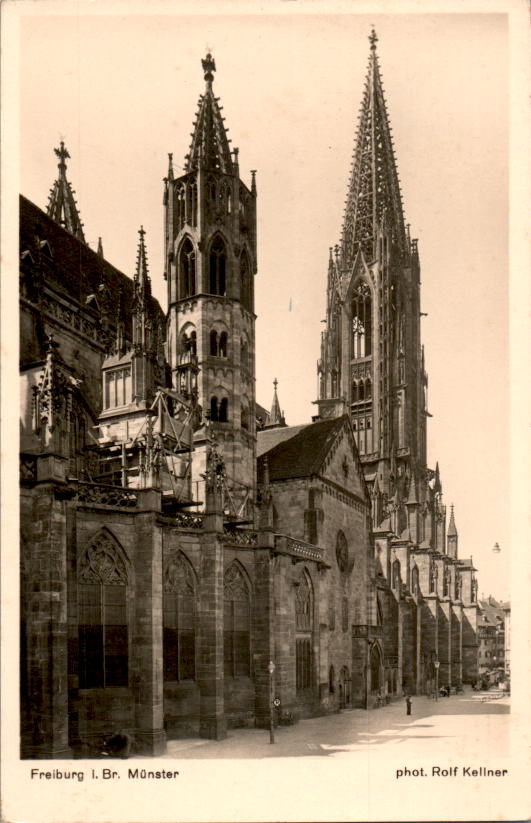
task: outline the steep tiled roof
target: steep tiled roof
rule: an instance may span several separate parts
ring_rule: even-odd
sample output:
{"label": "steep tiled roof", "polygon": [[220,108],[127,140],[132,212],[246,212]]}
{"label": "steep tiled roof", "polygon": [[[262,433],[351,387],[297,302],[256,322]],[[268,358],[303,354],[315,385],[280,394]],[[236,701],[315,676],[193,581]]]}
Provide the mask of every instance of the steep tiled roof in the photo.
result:
{"label": "steep tiled roof", "polygon": [[[126,334],[130,338],[131,330],[131,316],[133,297],[133,280],[105,260],[100,255],[59,225],[32,202],[20,195],[20,253],[29,250],[33,257],[37,237],[40,242],[47,241],[52,255],[42,259],[45,280],[56,290],[65,294],[84,304],[90,295],[95,295],[97,302],[101,303],[99,288],[101,284],[105,284],[111,319],[120,301],[120,291],[126,325]],[[154,301],[155,310],[163,316],[158,302]]]}
{"label": "steep tiled roof", "polygon": [[[308,476],[317,473],[335,437],[345,423],[345,417],[341,417],[300,426],[282,428],[258,433],[258,454],[262,457],[267,453],[269,468],[270,481]],[[268,445],[269,449],[263,448]]]}

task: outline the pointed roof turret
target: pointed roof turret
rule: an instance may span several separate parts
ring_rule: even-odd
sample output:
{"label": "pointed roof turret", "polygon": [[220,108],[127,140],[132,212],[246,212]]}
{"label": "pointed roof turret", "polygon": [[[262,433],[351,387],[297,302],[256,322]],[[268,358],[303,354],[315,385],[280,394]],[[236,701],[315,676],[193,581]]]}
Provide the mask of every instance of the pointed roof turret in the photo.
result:
{"label": "pointed roof turret", "polygon": [[458,533],[456,527],[454,515],[454,506],[455,505],[451,504],[451,511],[449,523],[447,531],[447,537],[457,537]]}
{"label": "pointed roof turret", "polygon": [[268,428],[276,426],[281,427],[287,426],[286,425],[285,419],[281,411],[277,392],[278,380],[275,378],[273,382],[274,390],[273,399],[270,414],[270,418],[268,424]]}
{"label": "pointed roof turret", "polygon": [[46,211],[48,216],[81,241],[85,242],[83,227],[74,197],[74,192],[66,177],[66,159],[70,157],[69,153],[61,139],[60,149],[54,148],[55,153],[59,159],[58,167],[59,175],[51,190]]}
{"label": "pointed roof turret", "polygon": [[233,163],[225,126],[218,101],[213,92],[213,73],[216,69],[215,62],[209,52],[202,62],[206,84],[205,92],[200,97],[189,154],[185,157],[185,171],[189,172],[201,165],[210,170],[215,170],[231,175],[233,171]]}
{"label": "pointed roof turret", "polygon": [[146,251],[144,237],[145,239],[145,231],[142,225],[139,230],[139,241],[137,255],[136,269],[134,277],[135,292],[145,300],[151,296],[151,284],[148,272],[147,256]]}
{"label": "pointed roof turret", "polygon": [[97,253],[102,259],[104,256],[102,242],[102,238],[98,236],[98,239]]}
{"label": "pointed roof turret", "polygon": [[400,190],[392,139],[376,51],[377,36],[373,28],[369,38],[370,50],[368,69],[363,98],[360,110],[359,120],[346,205],[342,237],[343,262],[350,267],[360,246],[366,259],[371,260],[376,257],[376,246],[378,230],[384,219],[390,230],[394,242],[402,252],[406,250],[406,236]]}

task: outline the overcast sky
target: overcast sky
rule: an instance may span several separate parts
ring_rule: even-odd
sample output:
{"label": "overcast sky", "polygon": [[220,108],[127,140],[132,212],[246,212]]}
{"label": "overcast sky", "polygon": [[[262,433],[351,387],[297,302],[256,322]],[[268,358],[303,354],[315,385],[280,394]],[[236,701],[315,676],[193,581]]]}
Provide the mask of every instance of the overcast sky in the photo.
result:
{"label": "overcast sky", "polygon": [[[394,139],[406,218],[419,242],[422,276],[423,337],[429,381],[428,461],[440,463],[445,503],[455,502],[461,556],[473,556],[480,569],[480,593],[508,596],[509,517],[508,314],[508,67],[506,18],[502,15],[306,15],[295,13],[282,15],[162,16],[25,16],[21,21],[20,84],[20,192],[44,209],[58,166],[53,150],[63,137],[71,155],[67,174],[76,192],[87,239],[94,249],[101,234],[106,258],[127,274],[133,275],[139,225],[144,225],[154,292],[164,307],[162,191],[168,152],[173,152],[177,174],[187,152],[198,98],[204,87],[201,59],[209,47],[216,59],[215,91],[220,97],[233,146],[240,147],[240,171],[245,182],[250,182],[250,169],[257,169],[258,200],[257,351],[257,401],[270,406],[273,379],[278,377],[280,402],[290,425],[310,420],[315,408],[321,320],[324,316],[328,247],[339,241],[357,116],[368,62],[368,34],[373,23],[379,36],[378,51]],[[495,540],[503,547],[500,556],[491,552]]]}

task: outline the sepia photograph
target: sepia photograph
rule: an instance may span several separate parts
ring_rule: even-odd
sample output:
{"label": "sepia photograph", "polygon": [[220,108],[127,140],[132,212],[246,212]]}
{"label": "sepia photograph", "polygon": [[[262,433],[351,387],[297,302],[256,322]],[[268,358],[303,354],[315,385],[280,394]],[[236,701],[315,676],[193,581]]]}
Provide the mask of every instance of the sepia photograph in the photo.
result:
{"label": "sepia photograph", "polygon": [[527,609],[514,604],[530,588],[523,526],[529,477],[515,483],[517,408],[515,344],[526,293],[516,283],[515,200],[515,103],[528,97],[514,83],[520,24],[528,44],[526,5],[446,8],[291,2],[222,4],[58,2],[4,4],[3,163],[3,618],[3,820],[60,823],[103,821],[510,820],[528,815],[529,724],[528,687]]}

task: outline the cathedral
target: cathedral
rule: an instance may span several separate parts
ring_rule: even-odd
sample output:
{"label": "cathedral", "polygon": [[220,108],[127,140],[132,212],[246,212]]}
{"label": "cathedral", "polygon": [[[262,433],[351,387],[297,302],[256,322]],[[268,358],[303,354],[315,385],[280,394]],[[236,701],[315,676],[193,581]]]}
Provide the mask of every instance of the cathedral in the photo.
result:
{"label": "cathedral", "polygon": [[89,247],[67,172],[68,151],[62,141],[57,150],[58,172],[45,210],[20,197],[21,561],[20,653],[21,757],[62,758],[95,755],[105,737],[119,731],[129,734],[136,754],[163,754],[168,739],[198,736],[221,740],[231,727],[276,724],[350,708],[372,709],[406,693],[428,694],[444,684],[458,688],[477,679],[477,586],[473,561],[460,558],[453,506],[447,527],[439,468],[426,462],[427,379],[420,336],[420,268],[417,244],[406,226],[373,31],[341,240],[329,253],[326,318],[318,364],[319,392],[314,420],[295,426],[286,425],[275,385],[270,412],[255,399],[255,320],[254,279],[257,275],[257,185],[254,171],[247,182],[240,178],[238,148],[231,149],[214,84],[215,63],[210,53],[202,62],[204,82],[181,175],[176,176],[171,153],[163,186],[164,271],[154,274],[167,282],[167,311],[152,297],[146,233],[140,227],[133,278],[119,271],[105,259],[101,240],[96,251]]}

